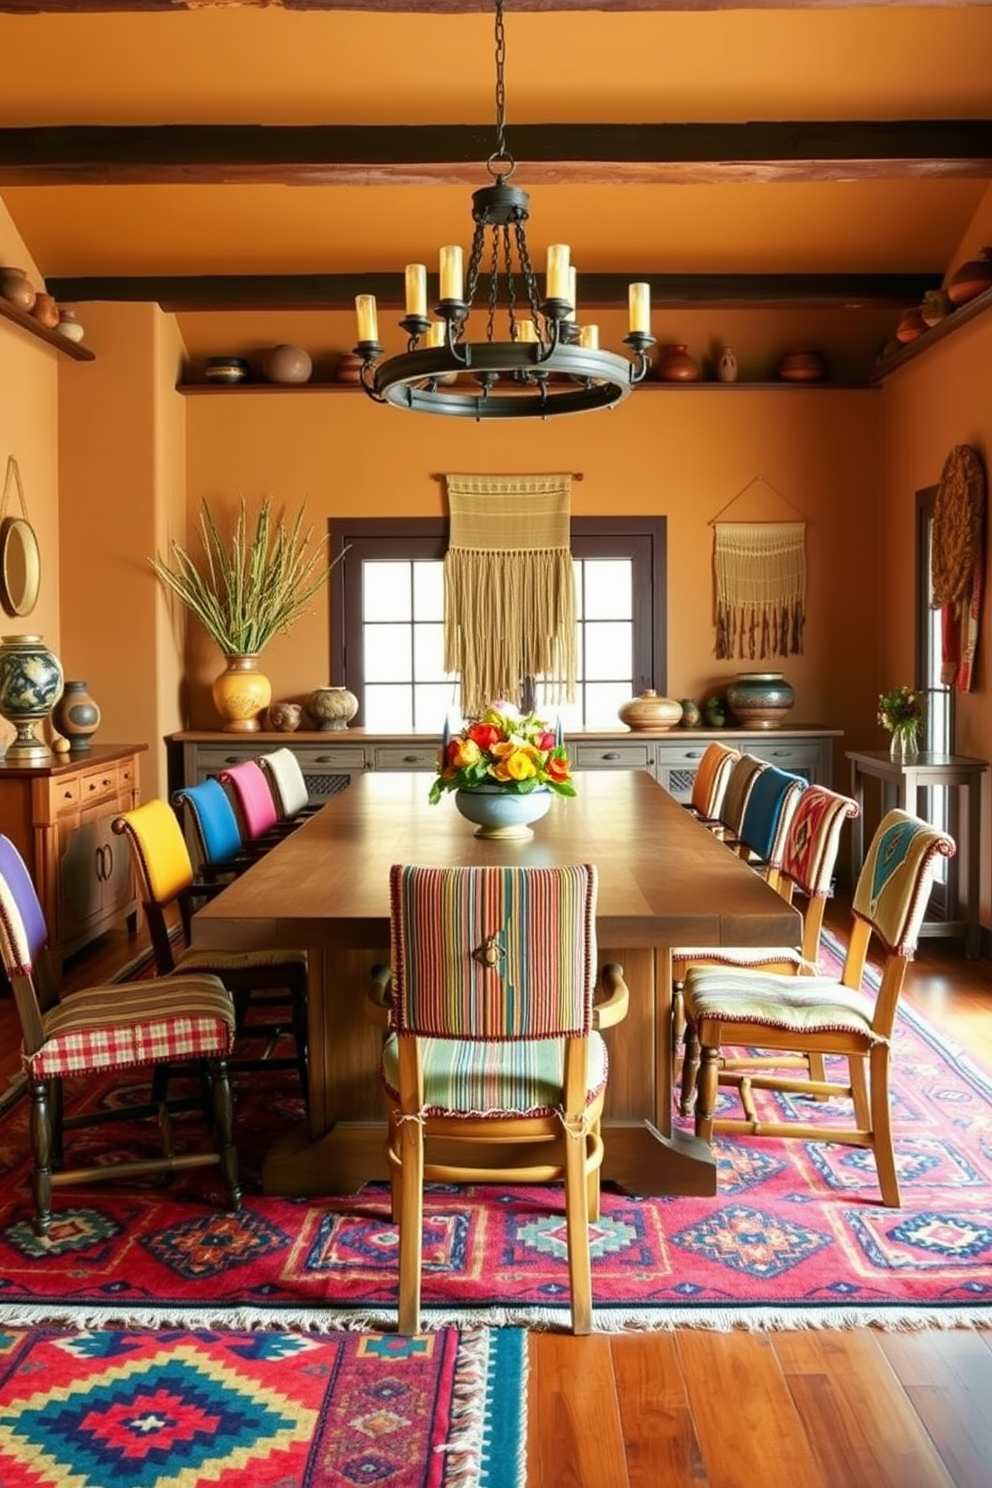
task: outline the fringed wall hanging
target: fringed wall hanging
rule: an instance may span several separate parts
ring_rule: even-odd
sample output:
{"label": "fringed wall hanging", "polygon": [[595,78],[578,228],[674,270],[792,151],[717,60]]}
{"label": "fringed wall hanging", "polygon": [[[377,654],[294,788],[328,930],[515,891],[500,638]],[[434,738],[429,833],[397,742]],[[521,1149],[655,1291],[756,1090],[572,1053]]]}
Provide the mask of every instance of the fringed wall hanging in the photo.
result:
{"label": "fringed wall hanging", "polygon": [[984,469],[980,456],[970,445],[954,446],[944,464],[933,513],[931,565],[932,607],[941,609],[942,656],[940,682],[961,692],[971,691],[974,659],[978,639],[982,592],[986,486]]}
{"label": "fringed wall hanging", "polygon": [[449,546],[445,558],[445,669],[460,676],[462,712],[472,718],[493,701],[505,699],[520,705],[523,678],[540,676],[550,688],[552,701],[572,701],[576,691],[576,604],[570,541],[570,475],[450,475],[446,476],[450,516]]}
{"label": "fringed wall hanging", "polygon": [[[715,654],[718,659],[741,658],[755,659],[802,654],[806,598],[805,521],[773,522],[724,522],[713,518],[716,640]],[[763,476],[756,476],[717,514],[717,518]]]}

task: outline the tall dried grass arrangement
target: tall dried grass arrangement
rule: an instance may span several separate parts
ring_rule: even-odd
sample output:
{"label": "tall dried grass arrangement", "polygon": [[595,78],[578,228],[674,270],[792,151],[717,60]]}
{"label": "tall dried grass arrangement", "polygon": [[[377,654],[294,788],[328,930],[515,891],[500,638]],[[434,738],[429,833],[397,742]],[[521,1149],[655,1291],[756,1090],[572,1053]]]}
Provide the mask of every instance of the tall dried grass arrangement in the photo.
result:
{"label": "tall dried grass arrangement", "polygon": [[203,565],[199,567],[188,551],[175,540],[170,544],[171,564],[160,555],[148,560],[157,575],[197,619],[225,655],[258,655],[277,634],[286,633],[326,582],[339,557],[327,562],[323,540],[315,539],[313,525],[304,527],[304,507],[300,508],[291,523],[273,515],[270,497],[263,498],[251,531],[244,498],[231,539],[226,541],[205,498],[202,502],[199,534],[203,552]]}

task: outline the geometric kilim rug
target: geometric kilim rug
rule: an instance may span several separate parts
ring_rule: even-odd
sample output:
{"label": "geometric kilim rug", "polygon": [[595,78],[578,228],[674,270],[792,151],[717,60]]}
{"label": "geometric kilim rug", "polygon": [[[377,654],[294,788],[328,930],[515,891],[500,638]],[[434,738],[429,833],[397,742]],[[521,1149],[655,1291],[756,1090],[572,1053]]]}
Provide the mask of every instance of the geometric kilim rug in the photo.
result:
{"label": "geometric kilim rug", "polygon": [[[903,1002],[896,1026],[892,1094],[896,1151],[903,1201],[900,1210],[881,1206],[871,1154],[846,1146],[767,1138],[715,1139],[719,1189],[713,1198],[636,1198],[604,1188],[601,1218],[591,1231],[595,1326],[601,1330],[682,1326],[765,1328],[871,1324],[897,1328],[992,1324],[992,1082]],[[342,1198],[280,1199],[259,1193],[257,1156],[299,1111],[294,1079],[245,1084],[236,1095],[236,1131],[246,1195],[240,1215],[222,1209],[216,1168],[191,1170],[172,1179],[56,1189],[51,1234],[40,1242],[31,1228],[25,1099],[0,1114],[0,1327],[58,1323],[77,1328],[284,1329],[395,1329],[398,1255],[385,1184]],[[561,1189],[434,1186],[425,1197],[423,1327],[569,1327]],[[126,1119],[132,1098],[107,1081],[101,1101],[122,1118],[87,1137],[98,1145],[113,1141],[119,1156],[140,1151],[143,1124]],[[799,1109],[798,1098],[756,1091],[778,1111]]]}
{"label": "geometric kilim rug", "polygon": [[[406,1488],[459,1488],[469,1484],[500,1488],[524,1481],[513,1456],[525,1335],[519,1330],[442,1330],[414,1338],[355,1332],[70,1330],[37,1327],[25,1331],[0,1329],[0,1483],[5,1488],[191,1488],[243,1484],[256,1488],[344,1488],[364,1484]],[[500,1395],[513,1405],[509,1432],[498,1403]]]}

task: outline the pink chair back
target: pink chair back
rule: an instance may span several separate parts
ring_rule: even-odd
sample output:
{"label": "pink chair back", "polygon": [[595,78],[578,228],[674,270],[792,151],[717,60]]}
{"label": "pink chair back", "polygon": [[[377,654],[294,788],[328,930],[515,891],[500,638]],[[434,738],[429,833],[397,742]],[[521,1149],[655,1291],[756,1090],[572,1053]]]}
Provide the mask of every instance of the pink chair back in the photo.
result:
{"label": "pink chair back", "polygon": [[265,835],[278,825],[279,814],[266,774],[256,760],[251,759],[230,766],[218,774],[219,780],[232,794],[246,837],[250,840]]}

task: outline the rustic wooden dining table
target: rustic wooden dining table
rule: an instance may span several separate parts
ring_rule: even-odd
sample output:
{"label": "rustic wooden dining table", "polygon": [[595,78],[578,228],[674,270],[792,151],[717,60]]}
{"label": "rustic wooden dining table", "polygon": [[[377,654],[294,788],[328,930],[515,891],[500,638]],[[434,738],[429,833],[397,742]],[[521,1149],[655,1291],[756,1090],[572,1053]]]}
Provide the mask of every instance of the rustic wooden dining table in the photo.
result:
{"label": "rustic wooden dining table", "polygon": [[370,773],[357,779],[194,916],[193,944],[210,948],[305,947],[309,957],[310,1088],[308,1122],[284,1133],[264,1159],[264,1191],[290,1195],[346,1193],[385,1175],[383,1105],[377,1077],[379,1033],[366,1019],[364,1005],[372,966],[389,960],[388,867],[399,862],[439,865],[595,863],[599,877],[596,929],[600,961],[622,964],[631,994],[629,1016],[606,1034],[611,1066],[604,1114],[604,1175],[632,1194],[713,1194],[717,1183],[710,1147],[672,1128],[672,946],[798,944],[801,918],[767,883],[644,771],[590,771],[576,777],[577,797],[557,798],[528,841],[482,840],[448,797],[429,805],[429,779],[422,773]]}

